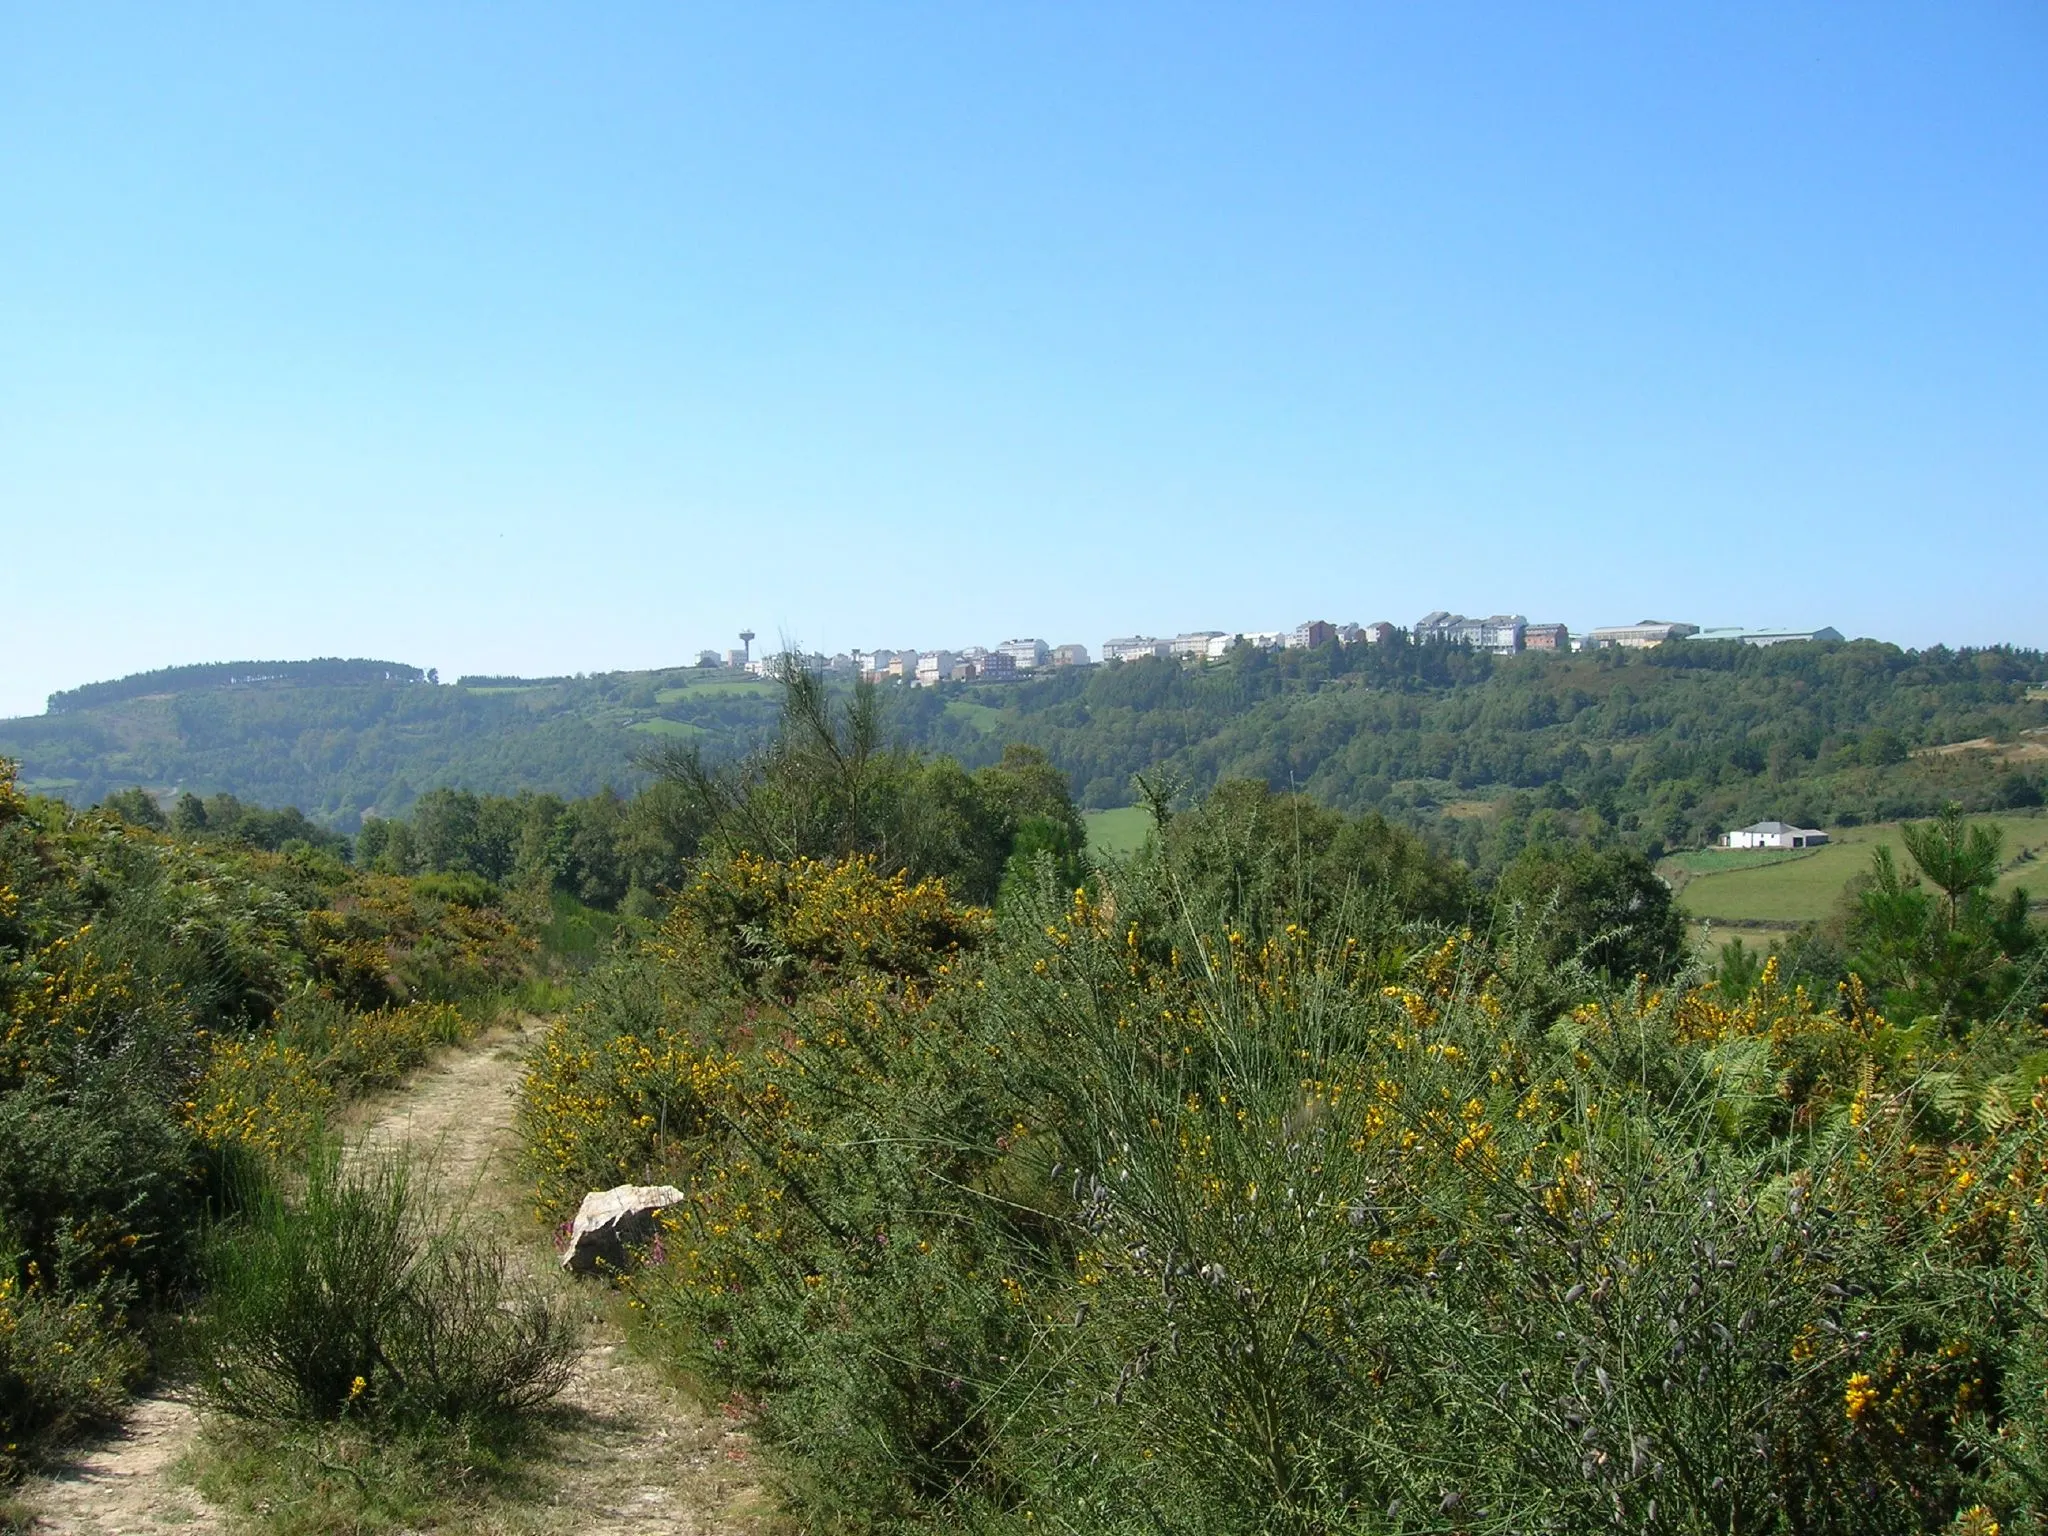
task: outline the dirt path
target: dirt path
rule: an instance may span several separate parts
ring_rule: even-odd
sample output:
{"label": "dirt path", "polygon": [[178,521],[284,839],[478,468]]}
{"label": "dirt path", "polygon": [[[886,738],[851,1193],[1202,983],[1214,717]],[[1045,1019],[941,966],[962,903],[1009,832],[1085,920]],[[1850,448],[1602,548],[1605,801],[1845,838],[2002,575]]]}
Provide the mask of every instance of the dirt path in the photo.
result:
{"label": "dirt path", "polygon": [[[758,1530],[767,1510],[745,1437],[729,1422],[690,1403],[625,1347],[603,1291],[562,1278],[524,1212],[511,1162],[515,1151],[514,1102],[529,1035],[514,1027],[448,1054],[399,1092],[359,1107],[352,1117],[364,1151],[403,1146],[428,1154],[440,1185],[456,1198],[468,1197],[471,1219],[497,1224],[541,1280],[572,1295],[583,1325],[584,1344],[562,1401],[562,1425],[539,1454],[551,1498],[485,1511],[477,1529],[512,1532],[709,1536]],[[39,1536],[114,1536],[118,1533],[216,1533],[228,1529],[222,1514],[176,1478],[174,1469],[199,1430],[199,1411],[187,1396],[167,1390],[140,1398],[122,1432],[82,1454],[70,1468],[23,1490]]]}
{"label": "dirt path", "polygon": [[198,1411],[189,1398],[166,1390],[138,1398],[120,1432],[80,1455],[74,1464],[59,1476],[33,1482],[23,1490],[21,1502],[37,1514],[32,1531],[43,1533],[215,1532],[222,1528],[218,1513],[194,1492],[173,1480],[170,1469],[189,1447],[198,1427]]}

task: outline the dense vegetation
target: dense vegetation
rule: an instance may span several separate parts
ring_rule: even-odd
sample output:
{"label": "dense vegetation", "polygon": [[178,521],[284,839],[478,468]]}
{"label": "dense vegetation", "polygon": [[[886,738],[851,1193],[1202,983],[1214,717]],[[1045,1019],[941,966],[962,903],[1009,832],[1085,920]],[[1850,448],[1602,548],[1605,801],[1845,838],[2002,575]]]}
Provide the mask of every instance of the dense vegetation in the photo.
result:
{"label": "dense vegetation", "polygon": [[[1771,816],[1824,825],[1932,814],[1949,801],[1977,810],[2041,803],[2042,773],[2005,751],[2048,722],[2048,661],[2014,649],[1912,652],[1874,642],[1754,647],[1686,642],[1655,650],[1497,659],[1456,647],[1402,643],[1269,653],[1247,649],[1212,667],[1153,661],[1050,673],[1020,681],[887,689],[885,736],[908,747],[987,767],[1016,743],[1038,746],[1090,808],[1130,803],[1137,773],[1197,796],[1234,777],[1300,790],[1338,810],[1379,810],[1483,870],[1504,868],[1527,843],[1553,836],[1617,837],[1649,855],[1697,845],[1725,827]],[[481,795],[589,797],[612,785],[624,797],[652,781],[650,751],[694,747],[707,762],[736,761],[775,730],[773,689],[692,669],[536,682],[475,678],[456,688],[394,683],[163,691],[0,726],[0,749],[21,755],[33,785],[84,804],[138,783],[300,807],[321,824],[352,832],[366,814],[401,815],[434,787]],[[1983,739],[1991,749],[1934,755],[1923,748]]]}
{"label": "dense vegetation", "polygon": [[595,972],[581,1006],[558,1020],[528,1080],[523,1117],[536,1189],[554,1212],[622,1178],[673,1180],[689,1195],[626,1286],[651,1344],[751,1413],[816,1528],[1329,1533],[1395,1531],[2041,1531],[2048,1506],[2048,1000],[2041,929],[1988,895],[1998,851],[1958,813],[1930,824],[1857,895],[1834,985],[1792,985],[1779,962],[1731,946],[1713,974],[1685,956],[1666,894],[1630,848],[1539,842],[1489,892],[1407,830],[1237,781],[1178,813],[1135,859],[1074,877],[1055,851],[1014,851],[993,908],[957,899],[942,864],[911,867],[910,809],[857,751],[858,710],[729,775],[689,877],[655,936]]}
{"label": "dense vegetation", "polygon": [[392,1083],[436,1045],[459,1038],[531,974],[533,926],[506,909],[490,887],[359,872],[305,840],[271,852],[229,832],[182,838],[106,812],[83,812],[19,792],[13,765],[0,759],[0,1328],[0,1480],[78,1425],[113,1414],[145,1362],[153,1320],[178,1309],[203,1278],[203,1233],[262,1166],[303,1153],[336,1102],[365,1087]]}
{"label": "dense vegetation", "polygon": [[10,721],[0,727],[0,753],[20,759],[28,786],[83,805],[128,786],[183,787],[200,794],[231,793],[248,802],[296,807],[338,830],[352,830],[365,811],[400,811],[434,784],[461,784],[507,792],[529,787],[583,796],[630,778],[633,753],[647,741],[628,732],[629,713],[598,698],[561,699],[549,691],[495,692],[408,682],[311,686],[281,684],[158,693],[64,713]]}
{"label": "dense vegetation", "polygon": [[[1938,790],[2009,804],[2033,781],[1980,759],[1909,755],[1931,736],[2033,729],[2030,656],[1918,657],[1854,647],[1500,663],[1461,650],[1393,647],[1379,653],[1239,654],[1227,668],[1117,667],[980,692],[840,690],[792,673],[738,755],[700,731],[664,738],[633,797],[434,788],[346,841],[296,810],[123,789],[89,813],[0,786],[0,1415],[11,1466],[118,1405],[159,1315],[212,1288],[202,1355],[213,1400],[231,1412],[346,1420],[374,1436],[531,1406],[561,1382],[560,1318],[507,1289],[503,1255],[436,1233],[399,1166],[343,1175],[319,1133],[338,1098],[401,1073],[529,975],[536,934],[594,963],[532,1063],[520,1114],[537,1199],[558,1220],[593,1186],[674,1181],[688,1194],[625,1287],[650,1345],[747,1414],[817,1527],[1188,1532],[2048,1530],[2048,945],[2022,898],[1993,899],[2003,851],[1954,804],[1876,861],[1831,923],[1774,952],[1691,956],[1669,890],[1651,871],[1659,806],[1687,816],[1764,784],[1863,804]],[[1213,710],[1212,734],[1399,707],[1412,723],[1336,733],[1295,794],[1182,746],[1132,778],[1159,832],[1130,860],[1090,864],[1059,732]],[[1424,815],[1438,778],[1348,797],[1333,761],[1445,730],[1474,761],[1512,735],[1548,773],[1466,839]],[[1753,771],[1724,736],[1757,696],[1825,733],[1804,756],[1769,717],[1749,723]]]}
{"label": "dense vegetation", "polygon": [[[1233,776],[1299,789],[1338,809],[1371,809],[1433,830],[1472,865],[1500,866],[1541,830],[1620,833],[1648,854],[1698,844],[1724,828],[1771,816],[1818,825],[1929,814],[1951,800],[1979,809],[2040,802],[2041,781],[1982,754],[1912,757],[1915,748],[1985,737],[2009,743],[2048,720],[2048,707],[2027,692],[2045,673],[2041,655],[2007,650],[1911,653],[1872,642],[1761,648],[1686,642],[1639,653],[1615,651],[1496,660],[1439,647],[1327,647],[1315,652],[1240,652],[1229,665],[1196,671],[1156,662],[1022,684],[1004,713],[975,725],[933,723],[925,734],[956,751],[985,736],[1036,743],[1068,772],[1089,805],[1121,803],[1130,774],[1163,769],[1199,791]],[[1457,815],[1496,800],[1492,816]]]}

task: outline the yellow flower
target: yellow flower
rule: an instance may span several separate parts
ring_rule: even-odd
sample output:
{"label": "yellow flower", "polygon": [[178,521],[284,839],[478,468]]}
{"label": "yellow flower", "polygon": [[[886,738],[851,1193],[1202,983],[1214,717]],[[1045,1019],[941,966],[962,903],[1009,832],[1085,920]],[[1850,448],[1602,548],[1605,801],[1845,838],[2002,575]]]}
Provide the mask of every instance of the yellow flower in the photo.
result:
{"label": "yellow flower", "polygon": [[1845,1413],[1852,1422],[1860,1422],[1880,1398],[1869,1374],[1864,1372],[1855,1372],[1849,1379],[1845,1387],[1844,1400]]}

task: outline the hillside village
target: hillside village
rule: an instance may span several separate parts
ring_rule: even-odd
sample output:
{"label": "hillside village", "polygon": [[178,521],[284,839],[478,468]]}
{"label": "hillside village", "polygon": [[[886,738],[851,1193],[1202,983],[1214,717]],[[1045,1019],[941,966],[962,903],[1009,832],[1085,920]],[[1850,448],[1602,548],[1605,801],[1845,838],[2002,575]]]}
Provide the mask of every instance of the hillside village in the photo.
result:
{"label": "hillside village", "polygon": [[[949,681],[1008,678],[1042,669],[1097,665],[1085,643],[1051,644],[1037,637],[1007,639],[994,646],[970,645],[957,649],[884,648],[836,653],[752,653],[753,632],[746,631],[739,649],[699,652],[699,668],[724,668],[755,676],[773,676],[787,655],[806,668],[873,681],[902,680],[922,687]],[[1841,642],[1845,637],[1833,627],[1790,629],[1711,627],[1653,619],[1574,632],[1561,622],[1532,623],[1520,613],[1475,617],[1434,609],[1404,631],[1418,643],[1465,645],[1477,651],[1506,656],[1615,648],[1650,649],[1672,640],[1737,642],[1758,646],[1800,641]],[[1106,639],[1099,648],[1100,664],[1157,658],[1199,662],[1220,661],[1239,645],[1272,651],[1387,643],[1405,633],[1391,622],[1337,624],[1316,618],[1288,630],[1190,631],[1170,637],[1135,635]]]}

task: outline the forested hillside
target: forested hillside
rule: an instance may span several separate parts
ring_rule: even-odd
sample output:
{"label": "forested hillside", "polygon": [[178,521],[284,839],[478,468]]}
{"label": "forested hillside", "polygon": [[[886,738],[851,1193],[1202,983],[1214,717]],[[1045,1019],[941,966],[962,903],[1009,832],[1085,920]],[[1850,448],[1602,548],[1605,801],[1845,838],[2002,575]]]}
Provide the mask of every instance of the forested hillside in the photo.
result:
{"label": "forested hillside", "polygon": [[367,659],[319,658],[307,661],[245,661],[168,667],[52,694],[47,701],[48,712],[54,714],[151,695],[283,683],[307,685],[335,685],[430,681],[432,675],[407,664]]}
{"label": "forested hillside", "polygon": [[[1273,653],[1240,650],[1227,665],[1199,671],[1155,661],[969,695],[1004,707],[994,711],[918,697],[909,707],[923,739],[972,761],[1011,739],[1031,742],[1069,773],[1090,809],[1125,802],[1131,774],[1153,770],[1193,792],[1235,776],[1296,788],[1338,809],[1371,810],[1430,828],[1474,863],[1504,862],[1536,831],[1626,833],[1650,852],[1696,845],[1728,827],[1772,816],[1818,825],[1931,814],[1952,800],[1973,809],[2040,804],[2048,748],[2043,655],[2011,649],[1913,652],[1865,641],[1770,647],[1685,642],[1649,650],[1496,659],[1440,646],[1355,647]],[[1929,750],[1962,742],[1980,745],[1953,753]]]}
{"label": "forested hillside", "polygon": [[[352,832],[366,811],[390,814],[404,809],[428,788],[450,784],[506,794],[530,788],[581,796],[636,781],[633,756],[658,738],[631,729],[654,714],[657,675],[632,675],[541,686],[436,686],[403,678],[388,682],[303,683],[291,681],[116,696],[44,716],[0,722],[0,752],[22,761],[24,781],[36,790],[88,805],[125,786],[231,794],[259,803],[296,805],[323,822]],[[735,732],[759,688],[739,689],[738,711],[709,710],[713,730]]]}
{"label": "forested hillside", "polygon": [[[1350,811],[1371,808],[1425,829],[1473,864],[1498,864],[1543,831],[1619,833],[1652,852],[1695,845],[1726,827],[1769,816],[1827,825],[1931,813],[1950,800],[1976,810],[2039,804],[2048,750],[2044,656],[2012,649],[1914,651],[1866,641],[1765,648],[1710,644],[1500,660],[1454,646],[1397,644],[1269,653],[1246,648],[1207,668],[1162,661],[1050,672],[1028,680],[884,688],[887,730],[906,744],[984,766],[1015,741],[1040,746],[1091,809],[1130,803],[1141,772],[1165,789],[1195,794],[1229,777],[1252,777]],[[393,665],[392,680],[329,682],[285,676],[230,686],[153,673],[153,691],[76,689],[62,713],[0,723],[0,753],[20,757],[28,784],[83,804],[133,784],[298,806],[326,825],[353,832],[365,812],[399,814],[431,787],[578,797],[644,782],[640,759],[659,746],[695,746],[710,760],[736,757],[760,741],[775,716],[773,686],[691,668],[535,681],[491,677],[436,687]]]}

